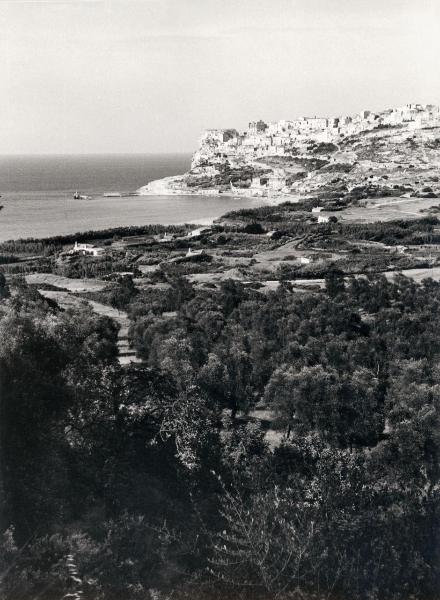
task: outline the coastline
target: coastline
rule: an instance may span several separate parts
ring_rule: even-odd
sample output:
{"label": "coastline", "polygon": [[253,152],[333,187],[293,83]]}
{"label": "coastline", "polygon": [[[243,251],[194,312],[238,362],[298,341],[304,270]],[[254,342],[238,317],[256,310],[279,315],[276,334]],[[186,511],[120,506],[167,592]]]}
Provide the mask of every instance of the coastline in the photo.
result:
{"label": "coastline", "polygon": [[190,221],[183,221],[180,223],[166,224],[156,223],[141,225],[117,226],[117,227],[78,231],[71,233],[59,234],[43,237],[22,237],[0,240],[0,249],[3,244],[8,244],[12,242],[17,242],[30,243],[35,242],[45,244],[55,243],[60,245],[67,244],[71,244],[75,241],[81,242],[90,241],[96,241],[114,236],[126,237],[145,234],[151,231],[158,233],[172,232],[175,230],[188,225],[195,226],[211,225],[216,220],[213,218],[208,218]]}
{"label": "coastline", "polygon": [[59,198],[55,193],[46,198],[44,194],[30,195],[22,198],[16,192],[15,197],[2,197],[2,202],[5,206],[0,219],[0,242],[28,239],[42,240],[56,237],[81,235],[90,232],[114,231],[132,228],[140,225],[145,226],[161,225],[168,226],[187,224],[209,224],[226,213],[239,208],[254,208],[268,203],[266,198],[245,198],[235,199],[228,195],[195,195],[181,194],[138,196],[114,199],[101,198],[74,201],[69,198]]}
{"label": "coastline", "polygon": [[236,190],[232,193],[222,191],[215,188],[208,188],[189,190],[187,186],[182,186],[182,175],[168,177],[150,182],[136,190],[137,196],[182,196],[197,197],[201,196],[208,197],[241,199],[256,200],[260,200],[272,205],[279,204],[283,202],[297,202],[301,200],[301,196],[279,192],[270,195],[266,194],[258,193],[249,188],[241,188]]}

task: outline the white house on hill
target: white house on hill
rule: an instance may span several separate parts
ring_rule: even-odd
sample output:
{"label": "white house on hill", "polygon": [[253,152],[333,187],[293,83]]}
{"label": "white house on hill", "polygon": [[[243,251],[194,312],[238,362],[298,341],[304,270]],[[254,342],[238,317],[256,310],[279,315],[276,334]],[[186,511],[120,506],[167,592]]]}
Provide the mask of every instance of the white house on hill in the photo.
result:
{"label": "white house on hill", "polygon": [[75,242],[74,246],[69,252],[69,254],[78,254],[96,256],[94,257],[100,256],[104,253],[104,249],[100,247],[96,246],[92,244],[88,244]]}

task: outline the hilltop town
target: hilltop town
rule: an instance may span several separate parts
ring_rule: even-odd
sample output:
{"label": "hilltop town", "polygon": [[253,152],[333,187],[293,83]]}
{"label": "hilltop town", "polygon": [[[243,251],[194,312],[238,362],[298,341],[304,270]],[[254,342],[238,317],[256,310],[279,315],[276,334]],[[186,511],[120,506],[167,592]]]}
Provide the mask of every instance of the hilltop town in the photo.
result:
{"label": "hilltop town", "polygon": [[431,170],[439,165],[440,129],[440,108],[431,104],[409,104],[403,107],[376,112],[365,110],[356,115],[331,118],[309,117],[267,123],[261,120],[250,122],[247,130],[241,133],[234,129],[207,129],[201,137],[198,148],[193,156],[190,171],[180,176],[153,181],[139,190],[140,194],[225,194],[237,196],[263,197],[271,199],[298,199],[313,195],[337,192],[338,198],[360,185],[385,182],[390,186],[397,185],[402,194],[423,194],[423,188],[431,186],[420,185],[420,180],[432,176]]}

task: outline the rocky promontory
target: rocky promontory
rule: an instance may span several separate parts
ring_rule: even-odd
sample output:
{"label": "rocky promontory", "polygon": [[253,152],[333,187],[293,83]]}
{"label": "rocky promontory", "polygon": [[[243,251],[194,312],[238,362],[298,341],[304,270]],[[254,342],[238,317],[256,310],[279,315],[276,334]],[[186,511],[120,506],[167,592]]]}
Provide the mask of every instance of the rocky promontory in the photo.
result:
{"label": "rocky promontory", "polygon": [[226,195],[267,198],[277,201],[314,197],[332,202],[350,198],[414,195],[419,196],[440,194],[438,183],[438,171],[440,164],[440,109],[433,105],[410,104],[404,107],[390,109],[377,113],[364,111],[356,115],[332,118],[304,117],[290,121],[284,120],[268,123],[261,121],[251,122],[245,132],[240,133],[235,129],[211,129],[204,132],[187,173],[151,182],[139,190],[140,195],[171,195],[176,194]]}

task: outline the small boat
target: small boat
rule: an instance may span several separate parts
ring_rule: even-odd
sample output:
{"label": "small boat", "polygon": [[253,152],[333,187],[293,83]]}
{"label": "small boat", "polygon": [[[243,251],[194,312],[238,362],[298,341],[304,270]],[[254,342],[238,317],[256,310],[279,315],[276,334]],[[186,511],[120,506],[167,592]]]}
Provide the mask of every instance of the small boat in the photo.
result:
{"label": "small boat", "polygon": [[81,199],[82,200],[87,200],[91,199],[91,196],[83,195],[82,195],[78,193],[80,192],[76,191],[73,196],[73,199],[77,200]]}

